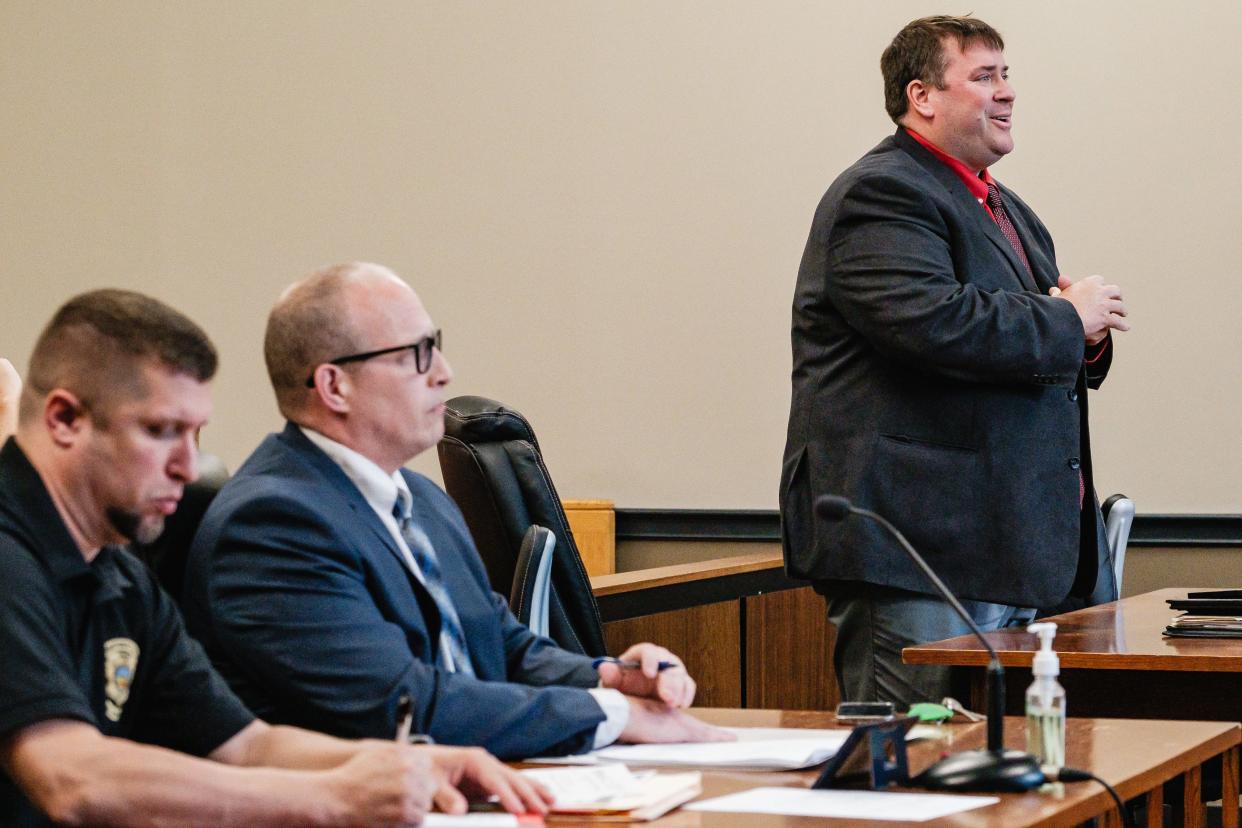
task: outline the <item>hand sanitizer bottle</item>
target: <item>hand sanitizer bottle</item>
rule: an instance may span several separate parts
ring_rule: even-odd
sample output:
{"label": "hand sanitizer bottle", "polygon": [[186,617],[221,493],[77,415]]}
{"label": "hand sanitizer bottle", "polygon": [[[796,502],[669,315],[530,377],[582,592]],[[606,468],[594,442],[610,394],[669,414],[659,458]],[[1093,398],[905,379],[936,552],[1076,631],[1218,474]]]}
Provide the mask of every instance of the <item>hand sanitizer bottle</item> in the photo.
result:
{"label": "hand sanitizer bottle", "polygon": [[1026,692],[1027,752],[1039,758],[1042,764],[1063,767],[1065,763],[1066,721],[1066,693],[1056,678],[1059,674],[1059,660],[1052,647],[1057,625],[1052,622],[1040,622],[1028,625],[1027,630],[1039,636],[1041,647],[1034,657],[1033,670],[1034,680]]}

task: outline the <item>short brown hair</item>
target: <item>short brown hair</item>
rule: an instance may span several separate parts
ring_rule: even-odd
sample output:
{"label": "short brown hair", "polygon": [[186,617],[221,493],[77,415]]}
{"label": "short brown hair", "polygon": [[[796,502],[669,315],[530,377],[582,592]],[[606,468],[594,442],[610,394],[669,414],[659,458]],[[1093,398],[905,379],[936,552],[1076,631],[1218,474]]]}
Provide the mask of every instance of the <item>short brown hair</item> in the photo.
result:
{"label": "short brown hair", "polygon": [[264,358],[280,412],[289,419],[300,410],[308,395],[306,379],[317,366],[360,349],[359,337],[342,296],[346,287],[360,278],[388,270],[378,265],[360,262],[349,262],[324,267],[286,289],[269,314],[264,338]]}
{"label": "short brown hair", "polygon": [[884,81],[886,111],[894,122],[899,124],[909,108],[905,90],[911,81],[920,80],[941,89],[944,88],[944,74],[949,59],[944,50],[944,42],[950,38],[963,50],[973,43],[980,42],[991,48],[1003,50],[1004,42],[999,32],[981,20],[970,16],[957,17],[940,15],[922,18],[910,22],[897,34],[881,56],[881,69]]}
{"label": "short brown hair", "polygon": [[36,416],[43,396],[57,387],[69,390],[101,414],[118,395],[138,396],[146,393],[136,361],[150,358],[173,371],[189,375],[201,383],[212,379],[219,363],[216,350],[203,330],[187,317],[162,302],[139,293],[112,288],[87,292],[71,299],[58,310],[41,333],[33,349],[21,405],[21,420]]}

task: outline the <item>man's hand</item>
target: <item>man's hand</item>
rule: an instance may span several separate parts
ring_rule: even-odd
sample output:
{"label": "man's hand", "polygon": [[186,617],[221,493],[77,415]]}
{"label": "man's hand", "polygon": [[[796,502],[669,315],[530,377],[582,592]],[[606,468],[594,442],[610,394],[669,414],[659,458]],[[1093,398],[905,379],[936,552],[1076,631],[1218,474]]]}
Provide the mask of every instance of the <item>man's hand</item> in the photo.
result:
{"label": "man's hand", "polygon": [[626,696],[630,706],[629,720],[618,741],[632,743],[719,742],[736,740],[735,734],[707,724],[685,713],[670,708],[658,700]]}
{"label": "man's hand", "polygon": [[[692,704],[696,689],[696,684],[686,671],[680,659],[668,650],[650,643],[640,643],[630,647],[619,657],[619,661],[637,663],[639,668],[626,668],[618,664],[602,663],[598,669],[602,687],[617,689],[628,696],[636,696],[660,700],[672,708],[686,708]],[[671,663],[675,666],[660,670],[660,662]]]}
{"label": "man's hand", "polygon": [[408,745],[375,741],[365,743],[349,761],[326,773],[336,802],[341,803],[342,811],[338,824],[365,826],[400,826],[420,823],[431,808],[432,801],[444,779],[429,755]]}
{"label": "man's hand", "polygon": [[546,813],[553,800],[551,793],[541,784],[506,766],[481,748],[457,748],[429,746],[414,748],[417,753],[428,758],[437,770],[441,784],[433,799],[440,811],[452,814],[466,813],[468,797],[482,799],[495,794],[503,808],[512,813]]}
{"label": "man's hand", "polygon": [[1103,277],[1095,274],[1076,282],[1061,274],[1057,286],[1049,289],[1049,296],[1064,298],[1072,303],[1082,322],[1085,342],[1089,345],[1096,345],[1106,337],[1110,329],[1125,331],[1130,329],[1120,289],[1117,285],[1104,284]]}

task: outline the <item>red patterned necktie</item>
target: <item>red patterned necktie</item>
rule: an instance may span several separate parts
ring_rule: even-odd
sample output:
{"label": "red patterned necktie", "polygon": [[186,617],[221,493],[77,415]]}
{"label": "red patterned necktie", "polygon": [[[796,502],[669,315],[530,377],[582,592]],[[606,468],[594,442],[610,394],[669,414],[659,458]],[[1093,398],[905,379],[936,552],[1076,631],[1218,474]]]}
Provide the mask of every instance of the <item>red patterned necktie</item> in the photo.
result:
{"label": "red patterned necktie", "polygon": [[988,191],[986,200],[994,218],[995,222],[1026,268],[1028,273],[1032,273],[1030,265],[1020,239],[1003,205],[998,187],[992,182],[987,184]]}

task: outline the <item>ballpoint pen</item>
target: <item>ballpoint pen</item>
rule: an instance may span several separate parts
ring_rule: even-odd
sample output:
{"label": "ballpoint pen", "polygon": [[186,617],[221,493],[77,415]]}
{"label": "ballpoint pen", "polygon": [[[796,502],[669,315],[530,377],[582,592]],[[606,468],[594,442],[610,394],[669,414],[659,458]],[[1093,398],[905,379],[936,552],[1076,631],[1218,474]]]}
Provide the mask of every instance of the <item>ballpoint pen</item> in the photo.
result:
{"label": "ballpoint pen", "polygon": [[[632,660],[623,660],[610,656],[596,657],[592,663],[593,668],[598,669],[601,664],[612,664],[624,669],[641,669],[641,662]],[[659,661],[657,668],[658,672],[683,666],[676,662],[666,661]]]}
{"label": "ballpoint pen", "polygon": [[395,741],[399,744],[404,744],[408,742],[411,730],[413,713],[411,697],[407,694],[402,694],[399,699],[397,710],[397,728],[395,737]]}

